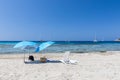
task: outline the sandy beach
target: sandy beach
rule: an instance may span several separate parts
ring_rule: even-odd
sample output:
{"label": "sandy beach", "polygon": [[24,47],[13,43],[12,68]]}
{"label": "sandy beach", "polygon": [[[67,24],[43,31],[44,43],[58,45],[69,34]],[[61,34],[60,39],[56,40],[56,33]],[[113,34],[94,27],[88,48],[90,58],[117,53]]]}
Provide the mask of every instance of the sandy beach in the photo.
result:
{"label": "sandy beach", "polygon": [[[74,65],[72,64],[55,63],[50,62],[48,63],[33,63],[25,64],[23,61],[23,56],[24,55],[20,54],[0,55],[0,80],[120,80],[120,52],[114,52],[110,51],[112,52],[98,53],[82,53],[84,54],[71,53],[70,58],[75,60],[79,61],[78,63]],[[42,54],[43,55],[41,56],[45,56],[49,59],[54,60],[58,60],[62,59],[63,53],[49,53],[45,54]],[[34,54],[35,58],[35,60],[39,60],[39,58],[41,55],[41,54]]]}

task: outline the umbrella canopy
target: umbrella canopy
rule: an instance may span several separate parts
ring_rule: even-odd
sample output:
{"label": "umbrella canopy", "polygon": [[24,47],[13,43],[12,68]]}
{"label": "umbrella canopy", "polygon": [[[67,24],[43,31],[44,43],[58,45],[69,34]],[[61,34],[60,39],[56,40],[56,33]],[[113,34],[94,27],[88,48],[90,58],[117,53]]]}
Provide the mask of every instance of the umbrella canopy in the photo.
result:
{"label": "umbrella canopy", "polygon": [[48,41],[43,43],[36,49],[35,53],[36,52],[39,52],[50,46],[56,42]]}
{"label": "umbrella canopy", "polygon": [[36,47],[36,43],[34,42],[27,41],[23,41],[18,43],[13,47],[15,48],[28,49],[35,47]]}

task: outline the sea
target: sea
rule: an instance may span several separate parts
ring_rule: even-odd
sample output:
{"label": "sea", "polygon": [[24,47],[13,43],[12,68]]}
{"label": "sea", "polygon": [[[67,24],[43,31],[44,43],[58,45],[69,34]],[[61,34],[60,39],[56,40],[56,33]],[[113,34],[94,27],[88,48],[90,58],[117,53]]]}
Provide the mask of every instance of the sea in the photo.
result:
{"label": "sea", "polygon": [[[41,53],[64,53],[66,51],[70,51],[72,53],[84,53],[88,52],[86,53],[93,52],[97,52],[112,51],[120,51],[120,42],[114,41],[100,41],[96,42],[90,41],[53,41],[56,42],[52,45],[48,47],[42,51],[38,52]],[[28,51],[31,53],[35,53],[36,48],[35,50],[35,48],[33,49],[28,50],[24,50],[17,48],[12,48],[18,43],[22,41],[0,41],[0,54],[17,54],[28,53]],[[38,45],[39,45],[45,41],[32,41],[34,42]]]}

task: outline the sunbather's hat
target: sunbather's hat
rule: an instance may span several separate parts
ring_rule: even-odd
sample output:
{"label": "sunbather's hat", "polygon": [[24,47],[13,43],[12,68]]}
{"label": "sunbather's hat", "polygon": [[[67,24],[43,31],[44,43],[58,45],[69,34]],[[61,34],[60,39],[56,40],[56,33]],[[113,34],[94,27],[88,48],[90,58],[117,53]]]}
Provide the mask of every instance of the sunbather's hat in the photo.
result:
{"label": "sunbather's hat", "polygon": [[33,55],[30,55],[28,59],[32,61],[34,61],[34,59]]}

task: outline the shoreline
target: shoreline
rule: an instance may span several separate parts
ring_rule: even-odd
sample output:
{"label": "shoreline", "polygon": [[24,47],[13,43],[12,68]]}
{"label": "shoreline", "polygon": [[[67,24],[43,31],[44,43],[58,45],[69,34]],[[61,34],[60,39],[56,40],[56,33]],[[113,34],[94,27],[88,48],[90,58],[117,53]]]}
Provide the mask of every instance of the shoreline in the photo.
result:
{"label": "shoreline", "polygon": [[[96,52],[82,53],[70,53],[70,56],[76,56],[74,55],[82,56],[89,55],[87,56],[92,55],[119,55],[120,53],[120,51],[108,51],[104,52]],[[12,54],[0,54],[0,59],[13,59],[11,58],[16,59],[23,59],[24,55],[25,54],[25,57],[28,58],[29,54],[28,53],[19,53],[21,54],[15,53],[17,54],[14,53]],[[52,56],[57,57],[61,57],[65,54],[63,53],[30,53],[30,55],[32,55],[38,58],[38,57],[43,56],[47,56],[49,58],[50,57],[54,57]]]}

